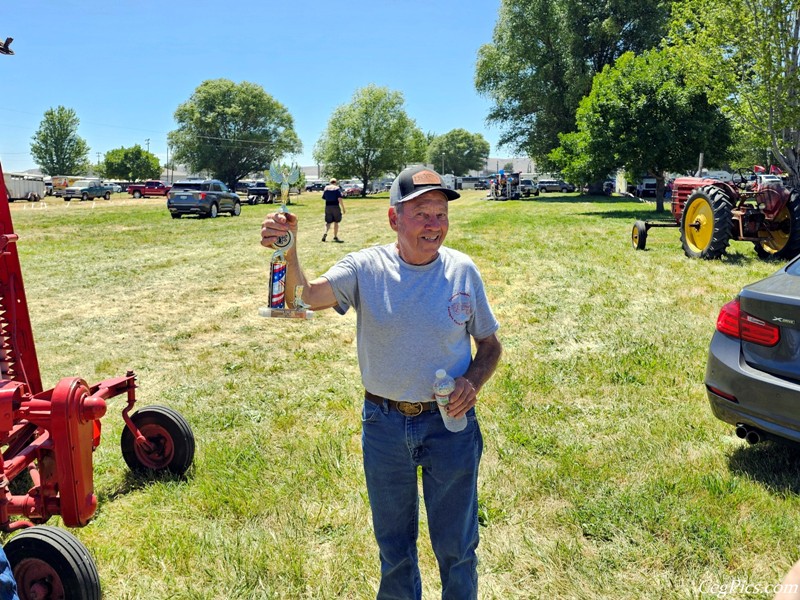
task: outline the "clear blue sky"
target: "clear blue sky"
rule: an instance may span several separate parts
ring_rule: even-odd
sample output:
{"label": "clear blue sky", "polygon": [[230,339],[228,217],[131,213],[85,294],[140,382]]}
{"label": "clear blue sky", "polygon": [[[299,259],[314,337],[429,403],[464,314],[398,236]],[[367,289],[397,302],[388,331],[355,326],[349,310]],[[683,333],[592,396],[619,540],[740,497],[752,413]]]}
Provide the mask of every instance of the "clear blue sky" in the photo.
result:
{"label": "clear blue sky", "polygon": [[173,114],[203,80],[219,78],[257,83],[291,112],[303,146],[303,153],[292,158],[304,166],[313,165],[312,150],[335,108],[350,101],[355,91],[371,83],[403,93],[407,113],[423,131],[442,134],[456,127],[483,134],[491,146],[491,156],[509,155],[496,145],[499,131],[486,125],[490,102],[474,90],[475,63],[479,46],[491,41],[500,0],[280,0],[102,0],[29,0],[0,3],[0,38],[13,37],[14,56],[0,56],[0,157],[5,171],[20,171],[36,167],[29,154],[30,142],[47,109],[61,105],[75,110],[80,120],[79,133],[90,145],[92,162],[108,150],[139,144],[165,160],[167,133],[176,127]]}

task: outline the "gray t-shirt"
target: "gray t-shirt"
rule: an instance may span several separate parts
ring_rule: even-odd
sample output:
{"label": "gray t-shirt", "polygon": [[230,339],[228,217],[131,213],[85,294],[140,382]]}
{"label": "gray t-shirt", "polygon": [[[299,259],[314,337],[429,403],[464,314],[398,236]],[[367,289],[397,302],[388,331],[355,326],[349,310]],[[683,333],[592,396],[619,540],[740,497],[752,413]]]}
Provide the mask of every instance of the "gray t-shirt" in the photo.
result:
{"label": "gray t-shirt", "polygon": [[366,248],[347,255],[323,275],[331,284],[338,303],[337,311],[344,313],[352,306],[357,311],[357,333],[358,355],[363,384],[371,393],[391,399],[417,402],[431,400],[436,369],[445,369],[453,377],[464,375],[471,361],[471,337],[483,339],[495,333],[499,326],[488,303],[481,277],[473,261],[464,253],[445,247],[440,248],[438,258],[429,264],[420,266],[407,264],[400,258],[395,244]]}

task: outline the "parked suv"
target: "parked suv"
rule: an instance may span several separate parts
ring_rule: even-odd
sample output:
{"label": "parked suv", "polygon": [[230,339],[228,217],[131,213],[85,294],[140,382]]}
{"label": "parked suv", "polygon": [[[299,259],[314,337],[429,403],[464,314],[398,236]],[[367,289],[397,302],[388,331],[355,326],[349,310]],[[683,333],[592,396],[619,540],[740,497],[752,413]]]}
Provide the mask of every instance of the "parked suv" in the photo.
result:
{"label": "parked suv", "polygon": [[216,218],[220,212],[228,212],[233,216],[238,216],[241,212],[241,201],[238,195],[230,190],[222,181],[213,179],[211,180],[197,180],[181,181],[174,183],[168,195],[167,206],[173,218],[179,218],[183,215],[197,215],[201,217]]}
{"label": "parked suv", "polygon": [[537,183],[530,179],[520,179],[520,191],[523,197],[530,197],[531,195],[538,196],[539,194],[539,189]]}
{"label": "parked suv", "polygon": [[563,193],[571,192],[575,192],[575,186],[562,180],[541,179],[538,183],[538,189],[542,192],[554,192],[559,191]]}

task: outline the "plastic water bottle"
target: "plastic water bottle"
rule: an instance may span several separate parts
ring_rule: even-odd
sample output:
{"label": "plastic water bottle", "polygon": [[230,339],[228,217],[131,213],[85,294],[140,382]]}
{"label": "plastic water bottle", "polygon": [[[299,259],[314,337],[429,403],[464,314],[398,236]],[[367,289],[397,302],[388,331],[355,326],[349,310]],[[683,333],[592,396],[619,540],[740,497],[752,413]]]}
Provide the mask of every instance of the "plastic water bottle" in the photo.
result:
{"label": "plastic water bottle", "polygon": [[433,385],[434,394],[439,410],[444,422],[445,426],[449,431],[456,432],[462,431],[467,425],[466,415],[459,418],[454,418],[448,414],[447,409],[451,395],[455,388],[455,382],[453,378],[448,375],[444,369],[440,369],[436,371],[436,379]]}

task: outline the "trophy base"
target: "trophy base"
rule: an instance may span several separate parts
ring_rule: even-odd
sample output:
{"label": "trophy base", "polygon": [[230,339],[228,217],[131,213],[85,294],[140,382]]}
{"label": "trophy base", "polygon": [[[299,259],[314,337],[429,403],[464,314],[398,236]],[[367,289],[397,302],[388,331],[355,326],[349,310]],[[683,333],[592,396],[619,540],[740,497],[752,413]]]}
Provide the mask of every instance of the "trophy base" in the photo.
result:
{"label": "trophy base", "polygon": [[312,319],[314,315],[314,311],[306,309],[285,309],[271,308],[267,306],[263,306],[259,308],[259,314],[261,317],[280,318],[308,319]]}

